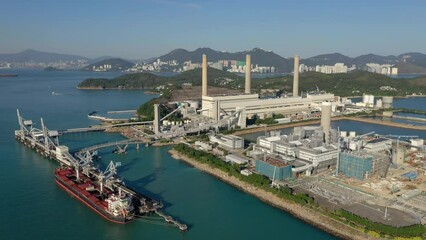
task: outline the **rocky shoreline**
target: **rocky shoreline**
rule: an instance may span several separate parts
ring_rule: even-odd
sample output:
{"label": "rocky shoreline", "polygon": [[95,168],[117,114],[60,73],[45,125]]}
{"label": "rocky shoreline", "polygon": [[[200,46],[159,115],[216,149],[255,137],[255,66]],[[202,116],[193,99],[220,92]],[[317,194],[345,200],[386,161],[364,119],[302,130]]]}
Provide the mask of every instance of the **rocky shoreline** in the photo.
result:
{"label": "rocky shoreline", "polygon": [[184,162],[225,182],[271,205],[287,212],[299,219],[342,239],[354,239],[358,240],[371,239],[377,239],[334,219],[327,216],[313,209],[299,205],[290,201],[282,199],[271,193],[255,187],[223,172],[223,171],[213,168],[206,164],[200,163],[188,157],[183,155],[172,149],[169,152],[173,158]]}

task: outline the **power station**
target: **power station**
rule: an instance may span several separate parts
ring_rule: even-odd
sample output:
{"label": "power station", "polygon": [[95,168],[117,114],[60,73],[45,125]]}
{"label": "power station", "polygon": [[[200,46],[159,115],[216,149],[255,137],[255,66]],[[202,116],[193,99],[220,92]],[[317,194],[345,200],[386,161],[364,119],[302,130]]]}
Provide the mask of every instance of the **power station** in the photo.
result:
{"label": "power station", "polygon": [[[251,93],[251,56],[247,54],[246,59],[245,87],[244,94],[230,95],[214,95],[208,94],[207,77],[207,57],[204,53],[203,57],[202,68],[202,114],[216,121],[220,120],[224,117],[229,116],[239,111],[241,118],[251,117],[256,115],[262,118],[275,114],[282,114],[286,116],[296,116],[303,113],[310,113],[319,109],[322,102],[330,102],[334,101],[334,94],[326,93],[309,93],[299,96],[299,57],[295,54],[294,63],[293,96],[264,99],[259,98],[259,94],[255,93]],[[241,120],[237,122],[240,127],[245,127]]]}

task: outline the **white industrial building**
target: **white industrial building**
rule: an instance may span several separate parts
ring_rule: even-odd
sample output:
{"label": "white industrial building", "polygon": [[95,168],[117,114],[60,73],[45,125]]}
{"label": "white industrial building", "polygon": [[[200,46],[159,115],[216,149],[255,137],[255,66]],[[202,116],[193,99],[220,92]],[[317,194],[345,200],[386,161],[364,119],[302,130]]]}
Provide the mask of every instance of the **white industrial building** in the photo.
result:
{"label": "white industrial building", "polygon": [[306,161],[312,164],[313,167],[320,169],[330,169],[330,168],[335,166],[336,164],[339,153],[338,147],[334,145],[330,145],[328,146],[322,146],[314,148],[308,148],[303,146],[303,147],[298,148],[298,158]]}
{"label": "white industrial building", "polygon": [[225,157],[225,161],[228,162],[238,164],[240,165],[248,163],[249,161],[248,159],[238,156],[234,154],[229,154]]}
{"label": "white industrial building", "polygon": [[212,150],[212,146],[210,144],[199,141],[197,141],[193,144],[195,144],[195,146],[199,147],[206,151],[210,151]]}
{"label": "white industrial building", "polygon": [[289,116],[294,116],[303,112],[311,113],[313,111],[317,111],[323,101],[334,102],[334,94],[324,93],[306,94],[299,97],[298,83],[299,85],[299,58],[296,54],[295,59],[293,86],[293,96],[289,97],[266,99],[260,99],[258,94],[251,93],[251,59],[250,55],[246,55],[246,65],[245,90],[244,94],[232,95],[209,95],[207,84],[207,56],[203,54],[202,73],[202,114],[217,121],[221,120],[223,116],[239,113],[238,120],[238,125],[244,129],[246,126],[245,119],[254,115],[262,117],[270,115],[273,113],[280,113]]}
{"label": "white industrial building", "polygon": [[223,135],[217,134],[219,135],[210,135],[209,138],[210,142],[213,143],[217,143],[220,145],[219,146],[230,149],[240,149],[244,148],[244,139],[241,137],[233,135]]}
{"label": "white industrial building", "polygon": [[324,171],[330,169],[335,168],[339,154],[339,150],[336,144],[337,132],[330,128],[331,118],[331,103],[324,102],[322,108],[321,126],[311,126],[295,127],[292,134],[288,135],[273,134],[274,136],[267,137],[261,136],[257,138],[257,144],[253,147],[253,151],[247,154],[255,158],[259,158],[268,154],[281,158],[287,163],[293,166],[292,171],[294,175],[303,174],[310,175],[313,173]]}

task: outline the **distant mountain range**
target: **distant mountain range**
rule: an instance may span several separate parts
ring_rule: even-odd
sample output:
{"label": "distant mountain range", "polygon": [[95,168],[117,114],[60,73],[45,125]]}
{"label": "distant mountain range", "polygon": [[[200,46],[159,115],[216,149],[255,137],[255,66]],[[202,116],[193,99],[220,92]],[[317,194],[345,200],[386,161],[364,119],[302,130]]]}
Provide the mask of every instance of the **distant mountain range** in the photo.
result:
{"label": "distant mountain range", "polygon": [[[184,49],[176,49],[167,54],[157,57],[164,61],[177,60],[179,62],[190,61],[200,63],[202,54],[207,54],[208,60],[214,62],[220,60],[234,60],[245,61],[245,54],[251,54],[252,64],[257,64],[260,66],[274,66],[277,72],[293,72],[293,58],[284,58],[277,54],[271,51],[267,51],[260,48],[255,48],[249,51],[239,52],[233,53],[217,51],[209,48],[199,48],[193,51],[189,51]],[[372,54],[367,54],[352,58],[339,53],[334,53],[330,54],[324,54],[300,60],[301,63],[311,67],[318,65],[333,65],[336,63],[343,63],[348,66],[356,65],[357,66],[363,66],[368,63],[389,64],[395,64],[399,63],[400,73],[409,73],[413,70],[419,71],[419,73],[426,72],[426,54],[418,53],[406,53],[395,56],[383,56]],[[408,64],[401,64],[403,63],[410,63]],[[409,69],[404,68],[409,67]]]}
{"label": "distant mountain range", "polygon": [[189,61],[201,63],[202,58],[202,54],[206,54],[209,62],[214,62],[220,60],[230,60],[245,61],[246,54],[251,54],[252,64],[259,64],[259,66],[273,66],[280,72],[288,72],[292,69],[293,63],[291,59],[286,59],[271,51],[267,51],[259,48],[255,48],[251,50],[247,51],[232,53],[228,52],[216,51],[210,48],[199,48],[193,51],[189,51],[184,49],[176,49],[167,54],[157,57],[163,61],[176,60],[181,63],[187,61]]}
{"label": "distant mountain range", "polygon": [[[209,62],[214,62],[220,60],[232,60],[245,61],[245,54],[251,54],[252,60],[252,64],[262,66],[274,66],[277,72],[293,72],[293,58],[285,58],[271,51],[264,50],[260,48],[255,48],[251,50],[233,53],[214,50],[210,48],[199,48],[193,51],[189,51],[184,49],[176,49],[164,55],[146,60],[144,62],[152,62],[159,58],[163,61],[176,60],[180,63],[190,61],[200,63],[203,54],[207,54]],[[414,52],[410,52],[395,56],[391,55],[387,56],[383,56],[372,54],[367,54],[352,58],[339,53],[324,54],[304,59],[301,59],[301,63],[312,67],[318,65],[333,65],[339,62],[349,66],[355,65],[359,66],[363,66],[367,63],[392,64],[396,64],[399,69],[399,73],[426,73],[426,54]],[[34,50],[26,50],[22,52],[10,54],[0,54],[0,62],[4,62],[21,63],[30,61],[47,63],[61,61],[71,61],[84,60],[95,65],[104,64],[102,61],[106,60],[110,61],[116,59],[108,56],[92,59],[83,56],[42,52]],[[122,60],[129,62],[135,62],[133,61]]]}
{"label": "distant mountain range", "polygon": [[61,61],[73,61],[82,60],[89,61],[89,58],[83,57],[83,56],[64,54],[53,53],[37,51],[35,50],[30,49],[18,53],[4,54],[0,54],[0,61],[7,62],[20,63],[33,61],[36,62],[41,62],[45,63]]}

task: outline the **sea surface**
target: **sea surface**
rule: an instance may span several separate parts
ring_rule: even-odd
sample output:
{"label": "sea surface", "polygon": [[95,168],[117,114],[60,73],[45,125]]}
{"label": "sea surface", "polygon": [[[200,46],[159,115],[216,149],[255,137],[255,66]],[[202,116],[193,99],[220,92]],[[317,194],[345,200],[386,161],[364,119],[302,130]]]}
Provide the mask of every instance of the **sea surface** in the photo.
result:
{"label": "sea surface", "polygon": [[[106,149],[101,152],[103,159],[96,164],[104,170],[110,160],[119,161],[123,164],[118,171],[128,185],[154,198],[162,201],[165,205],[164,211],[189,225],[189,231],[184,233],[155,219],[142,219],[126,225],[118,225],[105,220],[56,185],[53,173],[58,163],[42,157],[14,140],[14,130],[18,128],[16,109],[18,108],[24,118],[31,119],[40,127],[39,120],[42,116],[47,126],[53,130],[88,126],[98,123],[87,118],[87,114],[93,111],[104,112],[112,110],[124,110],[135,109],[142,103],[154,97],[141,91],[130,91],[110,90],[100,91],[75,89],[79,82],[90,77],[115,77],[121,73],[96,73],[73,71],[47,72],[40,70],[14,70],[19,76],[15,78],[0,78],[0,159],[2,164],[0,178],[0,188],[3,192],[0,198],[0,239],[176,239],[271,239],[280,236],[290,239],[335,239],[334,237],[252,197],[186,164],[173,159],[167,153],[168,147],[143,147],[137,151],[134,146],[130,146],[127,155],[111,155],[112,149]],[[61,136],[60,143],[69,146],[72,151],[95,144],[122,139],[119,134],[97,133],[83,133]],[[9,73],[11,69],[4,69],[0,73]]]}

